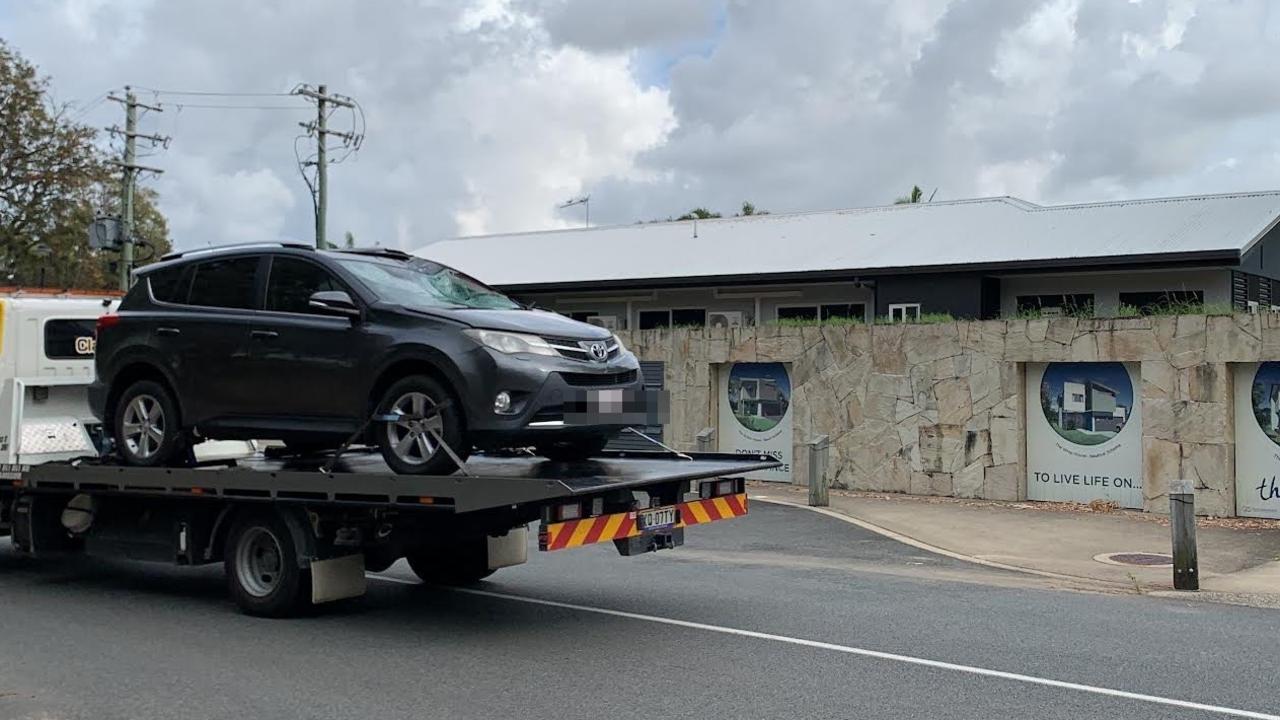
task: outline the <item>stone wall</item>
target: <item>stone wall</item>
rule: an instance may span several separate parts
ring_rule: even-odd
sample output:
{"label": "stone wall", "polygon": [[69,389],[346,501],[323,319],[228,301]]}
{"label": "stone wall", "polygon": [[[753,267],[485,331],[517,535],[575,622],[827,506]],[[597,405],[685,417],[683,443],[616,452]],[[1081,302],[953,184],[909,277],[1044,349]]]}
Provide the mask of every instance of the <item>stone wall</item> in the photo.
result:
{"label": "stone wall", "polygon": [[795,414],[795,479],[807,477],[802,442],[821,433],[832,439],[829,481],[839,488],[1008,500],[1025,497],[1024,364],[1028,362],[1115,361],[1141,364],[1145,498],[1147,510],[1166,512],[1168,479],[1187,476],[1196,480],[1199,512],[1234,515],[1234,436],[1230,363],[1280,359],[1280,315],[1263,315],[967,321],[924,325],[843,325],[631,331],[619,335],[642,359],[666,361],[666,384],[672,399],[667,438],[682,449],[692,449],[697,431],[716,424],[715,364],[733,362],[792,362],[792,404]]}

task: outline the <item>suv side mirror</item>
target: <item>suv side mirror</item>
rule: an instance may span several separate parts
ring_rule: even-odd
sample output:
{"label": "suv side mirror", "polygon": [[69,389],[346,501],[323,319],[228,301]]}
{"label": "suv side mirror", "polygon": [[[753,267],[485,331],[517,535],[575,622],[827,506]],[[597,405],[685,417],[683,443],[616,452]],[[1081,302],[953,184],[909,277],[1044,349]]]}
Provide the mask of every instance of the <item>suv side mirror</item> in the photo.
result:
{"label": "suv side mirror", "polygon": [[312,294],[309,299],[308,306],[324,314],[342,316],[354,318],[360,316],[360,310],[346,291],[320,291]]}

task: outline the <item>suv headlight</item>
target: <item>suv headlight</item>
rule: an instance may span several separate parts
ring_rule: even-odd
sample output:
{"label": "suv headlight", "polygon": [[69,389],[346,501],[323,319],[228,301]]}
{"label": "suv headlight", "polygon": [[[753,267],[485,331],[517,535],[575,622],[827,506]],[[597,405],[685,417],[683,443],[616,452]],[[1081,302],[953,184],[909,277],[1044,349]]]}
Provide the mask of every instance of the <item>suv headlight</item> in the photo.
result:
{"label": "suv headlight", "polygon": [[543,339],[534,335],[477,329],[469,329],[462,332],[488,348],[507,354],[518,354],[523,353],[552,356],[557,356],[558,352]]}
{"label": "suv headlight", "polygon": [[616,333],[612,337],[613,342],[617,345],[619,352],[622,353],[627,352],[627,349],[625,345]]}

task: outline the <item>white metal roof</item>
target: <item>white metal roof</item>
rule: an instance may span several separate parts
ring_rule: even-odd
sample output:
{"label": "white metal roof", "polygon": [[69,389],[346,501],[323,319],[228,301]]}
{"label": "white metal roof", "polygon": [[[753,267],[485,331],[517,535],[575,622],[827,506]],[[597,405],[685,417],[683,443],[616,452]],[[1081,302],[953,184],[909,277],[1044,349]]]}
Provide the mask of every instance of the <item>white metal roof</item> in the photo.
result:
{"label": "white metal roof", "polygon": [[457,238],[428,245],[414,253],[455,267],[493,285],[504,286],[837,271],[873,271],[878,269],[1062,261],[1075,259],[1215,252],[1244,252],[1280,219],[1280,191],[1052,206],[1040,206],[1010,197],[706,220],[693,221],[667,222]]}

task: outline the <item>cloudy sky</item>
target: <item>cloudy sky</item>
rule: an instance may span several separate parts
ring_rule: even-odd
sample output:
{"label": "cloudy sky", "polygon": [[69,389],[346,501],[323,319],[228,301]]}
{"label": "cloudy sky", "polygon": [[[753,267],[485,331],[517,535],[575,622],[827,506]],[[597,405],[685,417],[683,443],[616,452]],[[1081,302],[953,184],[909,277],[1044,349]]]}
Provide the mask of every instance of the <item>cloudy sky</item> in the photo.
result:
{"label": "cloudy sky", "polygon": [[[361,101],[366,128],[364,146],[330,171],[329,239],[351,230],[362,243],[414,248],[446,236],[570,226],[582,223],[582,208],[556,209],[563,200],[590,193],[592,224],[665,218],[699,205],[729,212],[746,200],[774,212],[885,204],[917,183],[940,199],[1009,194],[1044,203],[1280,188],[1280,4],[1271,0],[479,0],[355,1],[347,0],[2,0],[0,35],[51,76],[56,97],[97,127],[122,122],[123,112],[102,93],[129,84],[166,111],[144,116],[143,130],[173,136],[171,146],[141,161],[167,171],[155,180],[178,247],[312,236],[311,201],[295,164],[295,138],[315,111],[294,97],[178,95],[160,91],[282,93],[301,83],[321,84]],[[360,127],[360,119],[343,110],[330,118],[337,129]]]}

